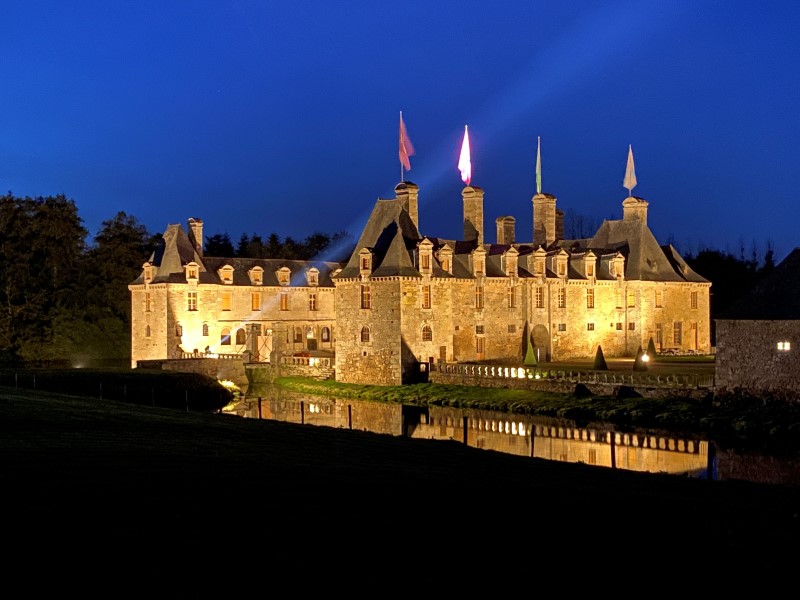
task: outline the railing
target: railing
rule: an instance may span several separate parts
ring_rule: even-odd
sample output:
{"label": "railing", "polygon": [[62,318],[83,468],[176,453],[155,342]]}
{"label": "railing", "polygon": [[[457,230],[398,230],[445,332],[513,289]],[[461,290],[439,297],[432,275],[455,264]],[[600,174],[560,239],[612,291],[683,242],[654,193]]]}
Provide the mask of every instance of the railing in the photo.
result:
{"label": "railing", "polygon": [[656,374],[636,372],[628,373],[609,371],[558,370],[527,367],[513,367],[488,365],[439,363],[436,369],[443,373],[476,378],[545,380],[574,383],[595,384],[626,385],[640,387],[651,387],[710,388],[714,386],[714,375],[670,374]]}

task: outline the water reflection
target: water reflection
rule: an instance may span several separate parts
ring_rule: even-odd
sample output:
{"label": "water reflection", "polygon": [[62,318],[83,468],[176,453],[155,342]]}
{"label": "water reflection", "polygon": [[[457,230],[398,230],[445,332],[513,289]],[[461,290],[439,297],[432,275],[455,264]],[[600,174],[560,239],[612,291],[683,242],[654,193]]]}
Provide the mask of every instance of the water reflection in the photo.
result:
{"label": "water reflection", "polygon": [[603,424],[581,427],[569,420],[508,414],[504,412],[436,407],[424,407],[335,398],[297,393],[272,385],[265,384],[250,387],[245,396],[228,411],[242,417],[267,419],[295,423],[361,430],[404,437],[457,441],[473,447],[523,456],[644,472],[677,474],[690,477],[716,479],[717,473],[714,446],[710,441],[688,437],[677,438],[645,431],[619,432]]}

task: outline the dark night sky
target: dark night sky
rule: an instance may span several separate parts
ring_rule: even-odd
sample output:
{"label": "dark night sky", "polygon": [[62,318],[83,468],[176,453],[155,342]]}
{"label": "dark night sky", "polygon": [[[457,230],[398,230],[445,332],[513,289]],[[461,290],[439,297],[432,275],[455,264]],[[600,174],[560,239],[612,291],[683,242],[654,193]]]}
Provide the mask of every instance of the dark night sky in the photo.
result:
{"label": "dark night sky", "polygon": [[494,220],[507,214],[517,218],[517,241],[530,241],[537,137],[541,137],[543,191],[557,195],[559,208],[593,219],[620,218],[627,191],[622,185],[629,144],[633,147],[638,184],[632,193],[649,201],[649,225],[661,243],[672,241],[684,255],[708,247],[734,252],[773,247],[779,261],[797,244],[795,175],[800,174],[800,3],[684,0],[588,1],[346,1],[77,0],[73,1],[6,0],[2,6],[3,41],[0,53],[0,188],[17,196],[65,195],[74,200],[91,236],[121,209],[134,216],[154,234],[194,216],[205,221],[205,234],[277,234],[301,240],[311,233],[348,231],[356,237],[377,198],[390,198],[400,178],[398,119],[401,110],[416,151],[405,178],[420,185],[420,227],[423,235],[460,238],[462,181],[456,165],[465,124],[470,128],[474,185],[484,188],[486,241],[494,241]]}

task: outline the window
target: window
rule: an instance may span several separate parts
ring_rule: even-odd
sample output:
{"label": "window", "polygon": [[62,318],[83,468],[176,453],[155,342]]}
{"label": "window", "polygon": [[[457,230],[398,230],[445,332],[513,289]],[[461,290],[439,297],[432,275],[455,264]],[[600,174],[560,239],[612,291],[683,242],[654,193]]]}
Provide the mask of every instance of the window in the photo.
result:
{"label": "window", "polygon": [[629,322],[628,325],[628,330],[633,331],[635,330],[635,322]]}
{"label": "window", "polygon": [[318,285],[319,279],[319,272],[317,268],[311,268],[307,273],[307,280],[308,284],[314,286]]}
{"label": "window", "polygon": [[512,334],[516,332],[516,325],[514,324],[509,324],[508,327],[508,333]]}
{"label": "window", "polygon": [[294,343],[302,343],[303,341],[303,331],[301,327],[295,327],[294,330],[294,337],[293,339]]}
{"label": "window", "polygon": [[180,323],[176,323],[175,330],[175,336],[177,337],[181,337],[183,333],[183,329],[181,324]]}
{"label": "window", "polygon": [[535,290],[535,302],[536,308],[544,308],[544,301],[543,286],[537,286]]}
{"label": "window", "polygon": [[682,344],[682,322],[674,322],[673,327],[673,345],[679,348]]}
{"label": "window", "polygon": [[420,256],[420,262],[422,271],[423,270],[429,270],[430,268],[430,255],[426,253]]}
{"label": "window", "polygon": [[538,276],[542,276],[544,272],[544,261],[540,259],[535,261],[535,275]]}
{"label": "window", "polygon": [[616,329],[617,331],[621,331],[623,330],[623,326],[622,322],[617,322],[616,325]]}
{"label": "window", "polygon": [[627,307],[631,308],[636,306],[635,305],[635,291],[631,290],[627,290]]}
{"label": "window", "polygon": [[221,332],[220,344],[226,346],[230,346],[231,342],[230,329],[224,328]]}
{"label": "window", "polygon": [[484,290],[483,286],[477,285],[475,292],[475,307],[481,310],[484,306]]}
{"label": "window", "polygon": [[655,344],[657,348],[661,348],[663,345],[663,332],[662,323],[655,323],[656,327],[656,331]]}
{"label": "window", "polygon": [[209,327],[207,323],[204,323],[202,326],[202,335],[204,336],[208,336],[209,334]]}
{"label": "window", "polygon": [[288,311],[289,309],[289,300],[288,293],[284,292],[280,294],[280,310],[283,311]]}
{"label": "window", "polygon": [[560,277],[564,277],[566,273],[566,264],[564,261],[560,260],[559,259],[557,268],[558,270],[558,276]]}
{"label": "window", "polygon": [[586,274],[589,278],[594,276],[594,265],[589,263],[586,267]]}
{"label": "window", "polygon": [[587,323],[587,330],[590,331],[594,331],[595,327],[594,328],[594,323]]}
{"label": "window", "polygon": [[566,306],[566,289],[562,287],[558,289],[558,308],[565,308]]}
{"label": "window", "polygon": [[479,335],[483,335],[484,333],[484,325],[476,325],[476,334]]}
{"label": "window", "polygon": [[361,337],[361,342],[369,342],[370,340],[370,330],[368,326],[363,326],[361,330],[360,339]]}
{"label": "window", "polygon": [[429,325],[425,325],[422,329],[422,341],[432,341],[432,329]]}
{"label": "window", "polygon": [[616,308],[621,309],[622,307],[622,291],[618,289],[616,291],[615,289]]}
{"label": "window", "polygon": [[660,290],[656,290],[655,295],[655,307],[658,308],[664,307],[663,306],[662,302],[663,298],[663,292]]}
{"label": "window", "polygon": [[369,285],[361,285],[361,309],[371,309],[371,291]]}
{"label": "window", "polygon": [[698,307],[698,295],[697,291],[692,291],[690,295],[691,308],[693,309],[697,309]]}
{"label": "window", "polygon": [[187,279],[198,279],[198,266],[194,264],[189,264],[191,265],[187,265],[186,273]]}
{"label": "window", "polygon": [[197,292],[187,292],[187,310],[192,311],[197,311]]}
{"label": "window", "polygon": [[282,267],[277,274],[278,281],[280,285],[288,285],[290,281],[290,270],[286,267]]}
{"label": "window", "polygon": [[369,265],[370,261],[368,256],[362,256],[361,259],[361,270],[369,270]]}
{"label": "window", "polygon": [[259,311],[261,307],[261,294],[258,292],[252,292],[251,295],[251,311]]}
{"label": "window", "polygon": [[431,285],[422,285],[422,309],[431,309]]}
{"label": "window", "polygon": [[221,309],[224,311],[231,311],[231,292],[223,292],[221,298]]}
{"label": "window", "polygon": [[328,327],[323,327],[321,331],[321,340],[324,342],[329,342],[330,340],[330,328]]}
{"label": "window", "polygon": [[561,332],[565,332],[567,328],[566,325],[566,323],[559,323],[558,326],[558,331]]}
{"label": "window", "polygon": [[317,294],[314,292],[310,292],[308,298],[308,306],[310,311],[314,311],[318,310],[317,301]]}
{"label": "window", "polygon": [[777,349],[780,351],[790,351],[791,349],[791,343],[788,341],[780,341],[782,342],[777,342]]}
{"label": "window", "polygon": [[512,308],[512,309],[516,307],[516,288],[512,286],[507,288],[507,296],[508,308]]}
{"label": "window", "polygon": [[238,329],[236,333],[236,344],[239,345],[244,345],[246,342],[246,335],[244,329]]}
{"label": "window", "polygon": [[260,267],[254,267],[251,271],[251,280],[253,285],[262,285],[263,281],[263,269]]}
{"label": "window", "polygon": [[152,297],[150,292],[146,292],[145,295],[145,312],[151,312],[152,306]]}
{"label": "window", "polygon": [[481,337],[477,337],[479,338],[476,338],[476,352],[479,354],[483,354],[485,351],[485,338]]}
{"label": "window", "polygon": [[482,275],[484,272],[484,260],[481,258],[476,258],[474,263],[475,267],[474,269],[475,271],[475,275]]}
{"label": "window", "polygon": [[226,265],[220,271],[221,278],[224,284],[232,284],[233,280],[233,267]]}
{"label": "window", "polygon": [[146,338],[150,338],[151,336],[151,329],[150,325],[147,325],[145,329],[145,336]]}
{"label": "window", "polygon": [[149,282],[152,280],[153,276],[153,266],[148,263],[146,263],[144,267],[144,278],[145,282]]}
{"label": "window", "polygon": [[594,308],[595,304],[594,295],[594,289],[592,288],[588,288],[587,291],[587,295],[586,299],[587,303],[587,308]]}

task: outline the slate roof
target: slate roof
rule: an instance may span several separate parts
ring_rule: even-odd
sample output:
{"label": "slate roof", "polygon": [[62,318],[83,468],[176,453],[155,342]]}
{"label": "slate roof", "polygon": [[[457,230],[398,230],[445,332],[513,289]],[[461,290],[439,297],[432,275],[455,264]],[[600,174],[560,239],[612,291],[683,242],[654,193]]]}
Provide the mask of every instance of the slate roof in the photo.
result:
{"label": "slate roof", "polygon": [[800,248],[795,248],[773,271],[755,286],[751,292],[731,305],[717,320],[800,320]]}
{"label": "slate roof", "polygon": [[[199,267],[199,282],[209,284],[223,284],[217,271],[227,264],[233,267],[233,285],[252,286],[248,273],[253,267],[260,266],[263,270],[262,286],[279,286],[276,272],[286,266],[290,271],[290,286],[307,287],[306,271],[315,267],[319,270],[318,287],[332,287],[331,273],[342,267],[341,263],[324,261],[276,259],[261,259],[200,256],[196,251],[187,234],[180,225],[169,225],[164,234],[162,243],[151,256],[149,261],[156,269],[151,283],[186,283],[184,265],[195,261]],[[140,284],[144,282],[142,273],[131,283]]]}

